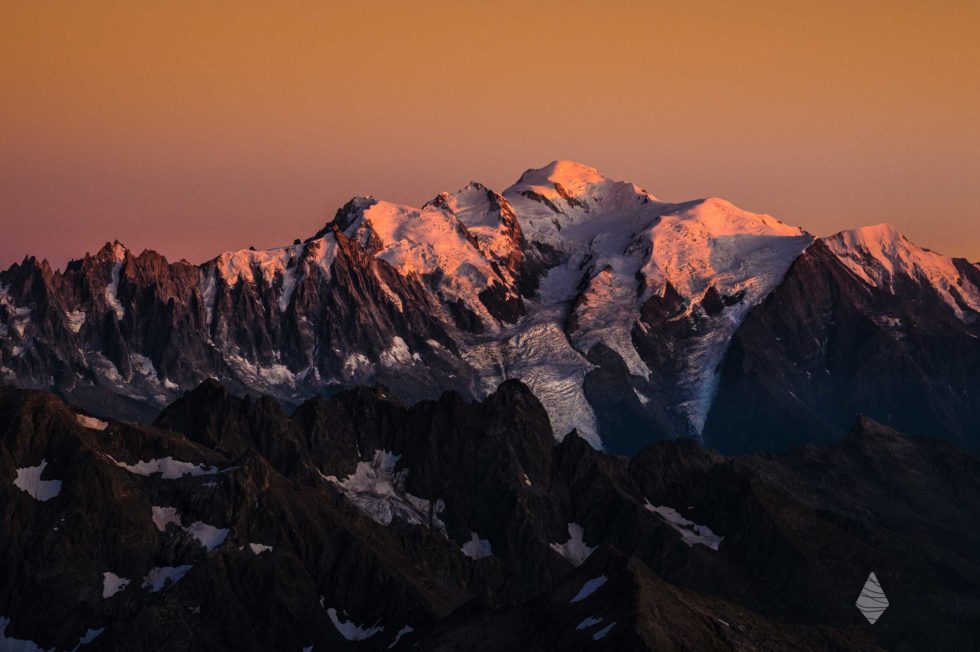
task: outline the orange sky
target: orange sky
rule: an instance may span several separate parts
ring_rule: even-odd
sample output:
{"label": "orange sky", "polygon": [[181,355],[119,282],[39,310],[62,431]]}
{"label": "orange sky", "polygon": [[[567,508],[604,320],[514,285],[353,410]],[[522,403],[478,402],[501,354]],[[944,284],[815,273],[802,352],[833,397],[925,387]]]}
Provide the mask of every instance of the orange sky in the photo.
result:
{"label": "orange sky", "polygon": [[980,2],[799,2],[670,0],[635,2],[243,2],[65,2],[0,0],[0,267],[33,252],[60,265],[109,239],[198,262],[227,249],[282,244],[314,233],[352,194],[366,194],[418,205],[442,190],[454,190],[473,178],[501,191],[525,170],[558,158],[577,159],[671,201],[716,195],[822,234],[864,224],[889,221],[919,244],[976,261],[980,253]]}

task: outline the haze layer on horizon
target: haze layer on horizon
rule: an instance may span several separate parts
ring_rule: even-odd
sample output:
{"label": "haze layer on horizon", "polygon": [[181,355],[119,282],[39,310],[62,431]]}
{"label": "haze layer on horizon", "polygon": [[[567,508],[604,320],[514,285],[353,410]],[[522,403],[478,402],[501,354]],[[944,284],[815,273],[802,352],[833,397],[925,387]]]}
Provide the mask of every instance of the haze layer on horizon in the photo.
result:
{"label": "haze layer on horizon", "polygon": [[980,261],[980,83],[980,5],[974,2],[721,2],[666,0],[654,2],[308,2],[28,3],[0,0],[0,268],[33,253],[59,266],[113,239],[198,263],[228,249],[277,246],[314,233],[350,196],[365,194],[414,205],[475,180],[502,191],[526,169],[570,158],[597,167],[609,177],[633,181],[666,201],[718,196],[819,234],[888,221],[918,244],[952,255]]}

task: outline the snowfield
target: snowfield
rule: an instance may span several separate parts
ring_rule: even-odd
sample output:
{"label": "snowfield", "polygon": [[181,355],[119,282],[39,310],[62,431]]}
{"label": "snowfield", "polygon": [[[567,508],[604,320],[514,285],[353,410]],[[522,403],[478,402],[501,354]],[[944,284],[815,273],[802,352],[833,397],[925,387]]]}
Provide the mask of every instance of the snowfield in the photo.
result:
{"label": "snowfield", "polygon": [[375,450],[372,462],[359,462],[353,474],[342,481],[327,475],[326,480],[336,485],[355,506],[376,522],[387,525],[397,518],[414,525],[422,525],[443,531],[445,526],[437,516],[445,509],[442,500],[432,501],[411,495],[404,490],[405,480],[409,471],[405,469],[396,472],[395,467],[400,456],[387,451]]}

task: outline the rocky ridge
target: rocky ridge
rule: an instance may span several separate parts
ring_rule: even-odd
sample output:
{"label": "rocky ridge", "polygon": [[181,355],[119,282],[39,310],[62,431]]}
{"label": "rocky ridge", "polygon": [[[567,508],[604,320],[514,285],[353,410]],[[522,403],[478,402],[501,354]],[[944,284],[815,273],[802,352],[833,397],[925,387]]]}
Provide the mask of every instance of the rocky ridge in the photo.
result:
{"label": "rocky ridge", "polygon": [[[573,432],[556,445],[546,412],[526,386],[508,381],[481,403],[452,394],[406,407],[383,387],[357,389],[306,402],[289,417],[272,398],[237,397],[215,381],[207,381],[166,408],[153,426],[93,418],[43,391],[0,388],[0,637],[45,649],[70,649],[87,637],[86,649],[399,649],[710,649],[920,649],[926,645],[967,650],[978,643],[980,461],[938,440],[906,437],[863,417],[841,442],[782,455],[721,456],[689,439],[652,444],[631,460],[595,450]],[[853,604],[872,570],[892,602],[872,628]]]}

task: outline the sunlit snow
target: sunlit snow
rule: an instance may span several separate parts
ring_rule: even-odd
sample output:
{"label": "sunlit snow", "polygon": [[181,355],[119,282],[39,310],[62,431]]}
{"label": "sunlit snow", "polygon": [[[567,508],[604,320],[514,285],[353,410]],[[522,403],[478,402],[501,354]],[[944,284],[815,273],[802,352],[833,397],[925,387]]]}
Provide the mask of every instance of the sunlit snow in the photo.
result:
{"label": "sunlit snow", "polygon": [[901,273],[914,279],[926,279],[929,284],[950,307],[959,319],[965,319],[964,307],[975,312],[980,312],[980,290],[958,271],[951,258],[917,246],[904,237],[888,224],[881,224],[842,232],[823,240],[833,253],[859,278],[870,285],[894,293],[896,280]]}
{"label": "sunlit snow", "polygon": [[79,424],[87,428],[98,430],[104,430],[110,426],[108,422],[84,415],[78,414],[76,418]]}
{"label": "sunlit snow", "polygon": [[350,207],[353,212],[344,232],[368,251],[380,246],[374,253],[406,275],[415,274],[420,275],[441,272],[438,278],[440,292],[450,301],[461,300],[489,326],[495,322],[477,295],[493,283],[496,276],[494,269],[475,244],[468,238],[461,221],[451,212],[430,203],[419,209],[370,198],[359,197],[352,200]]}

